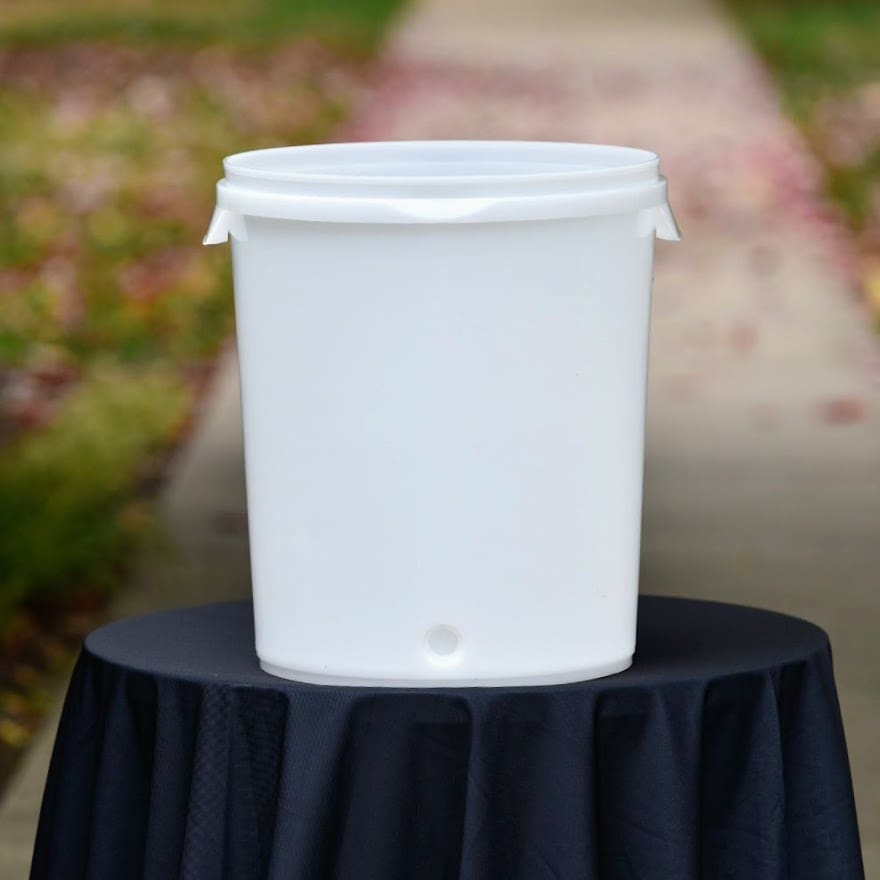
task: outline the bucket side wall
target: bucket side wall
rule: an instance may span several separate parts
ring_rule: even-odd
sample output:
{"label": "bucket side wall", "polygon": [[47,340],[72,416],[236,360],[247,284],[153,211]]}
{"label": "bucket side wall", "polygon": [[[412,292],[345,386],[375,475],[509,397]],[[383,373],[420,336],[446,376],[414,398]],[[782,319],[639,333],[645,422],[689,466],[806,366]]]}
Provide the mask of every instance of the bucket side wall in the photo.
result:
{"label": "bucket side wall", "polygon": [[[258,653],[263,660],[288,669],[377,678],[451,679],[535,675],[607,664],[633,653],[641,503],[646,366],[653,236],[640,232],[636,215],[573,220],[484,224],[383,225],[311,223],[247,218],[247,241],[235,241],[233,252],[242,383]],[[424,634],[438,625],[452,626],[462,639],[453,659],[440,666],[425,648]]]}

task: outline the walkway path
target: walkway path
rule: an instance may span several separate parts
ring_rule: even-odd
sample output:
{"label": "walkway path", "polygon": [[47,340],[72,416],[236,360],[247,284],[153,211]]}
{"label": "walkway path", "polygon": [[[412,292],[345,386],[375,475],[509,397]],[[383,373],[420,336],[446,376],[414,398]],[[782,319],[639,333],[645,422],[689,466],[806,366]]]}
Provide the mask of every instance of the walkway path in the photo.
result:
{"label": "walkway path", "polygon": [[[660,151],[685,241],[658,245],[651,369],[642,589],[752,603],[807,616],[831,632],[854,772],[868,876],[880,875],[880,769],[875,746],[880,680],[880,648],[875,633],[880,605],[880,347],[853,293],[848,246],[822,205],[818,170],[792,127],[782,118],[771,86],[734,31],[711,4],[702,0],[428,0],[415,4],[389,48],[383,79],[352,127],[356,138],[511,137],[626,143]],[[180,547],[177,558],[150,566],[120,611],[226,597],[247,588],[239,433],[232,371],[224,373],[201,435],[188,452],[168,490],[166,509]],[[36,792],[45,773],[45,747],[37,747],[0,815],[0,853],[7,853],[7,817],[17,812],[18,853],[26,853]],[[0,877],[17,880],[26,874],[8,868],[0,857]]]}

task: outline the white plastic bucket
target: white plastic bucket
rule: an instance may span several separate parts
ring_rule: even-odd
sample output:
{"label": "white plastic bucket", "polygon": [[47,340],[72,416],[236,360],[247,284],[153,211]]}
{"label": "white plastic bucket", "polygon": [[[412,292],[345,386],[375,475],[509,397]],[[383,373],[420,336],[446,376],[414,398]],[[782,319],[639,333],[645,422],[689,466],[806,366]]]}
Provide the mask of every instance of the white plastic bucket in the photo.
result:
{"label": "white plastic bucket", "polygon": [[257,654],[264,669],[280,676],[311,682],[418,686],[528,684],[581,680],[623,670],[634,652],[638,576],[645,398],[653,238],[678,238],[655,154],[630,148],[558,143],[448,141],[340,144],[261,150],[228,157],[207,244],[231,238],[243,403]]}

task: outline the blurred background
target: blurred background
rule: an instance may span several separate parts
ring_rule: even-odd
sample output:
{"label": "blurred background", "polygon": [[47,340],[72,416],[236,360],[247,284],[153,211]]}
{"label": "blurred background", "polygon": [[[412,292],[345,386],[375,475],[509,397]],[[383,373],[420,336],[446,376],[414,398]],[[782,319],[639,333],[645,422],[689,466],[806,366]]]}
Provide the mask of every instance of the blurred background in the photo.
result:
{"label": "blurred background", "polygon": [[150,501],[168,471],[169,457],[191,434],[193,414],[233,323],[228,252],[201,247],[224,154],[252,147],[325,140],[366,88],[369,60],[397,0],[315,0],[215,3],[196,0],[37,0],[0,5],[0,657],[0,779],[4,776],[46,702],[47,694],[38,683],[42,669],[61,664],[111,594],[124,583],[137,543],[150,538],[153,552],[164,552]]}
{"label": "blurred background", "polygon": [[686,240],[657,250],[643,550],[642,590],[748,602],[811,618],[832,634],[869,874],[880,869],[880,766],[874,745],[880,712],[880,648],[876,637],[880,553],[880,3],[864,0],[231,0],[6,0],[0,3],[0,788],[0,876],[23,877],[57,709],[67,670],[85,632],[110,616],[248,594],[249,584],[229,258],[226,250],[201,248],[223,156],[242,149],[344,138],[503,137],[623,143],[659,151]]}

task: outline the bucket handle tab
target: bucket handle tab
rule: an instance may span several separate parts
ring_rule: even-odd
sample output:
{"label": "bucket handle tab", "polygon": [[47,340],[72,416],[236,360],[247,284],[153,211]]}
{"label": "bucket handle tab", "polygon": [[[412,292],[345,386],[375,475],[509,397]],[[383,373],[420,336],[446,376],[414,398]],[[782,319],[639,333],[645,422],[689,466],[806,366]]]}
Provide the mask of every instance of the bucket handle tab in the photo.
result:
{"label": "bucket handle tab", "polygon": [[242,241],[247,241],[247,234],[243,216],[225,207],[218,205],[215,209],[207,231],[203,239],[203,245],[213,245],[227,242],[230,235]]}
{"label": "bucket handle tab", "polygon": [[668,201],[658,205],[643,209],[639,216],[639,233],[645,235],[656,234],[657,238],[670,241],[680,241],[683,237]]}

